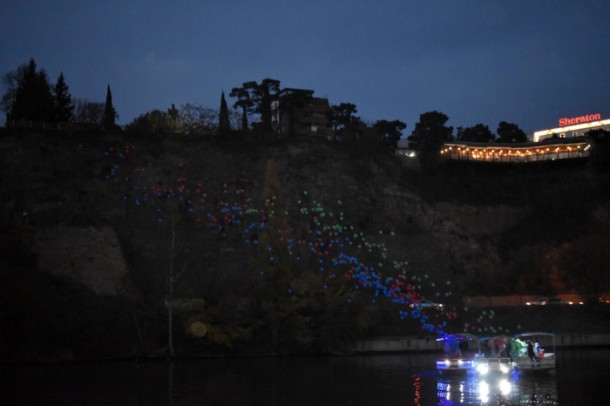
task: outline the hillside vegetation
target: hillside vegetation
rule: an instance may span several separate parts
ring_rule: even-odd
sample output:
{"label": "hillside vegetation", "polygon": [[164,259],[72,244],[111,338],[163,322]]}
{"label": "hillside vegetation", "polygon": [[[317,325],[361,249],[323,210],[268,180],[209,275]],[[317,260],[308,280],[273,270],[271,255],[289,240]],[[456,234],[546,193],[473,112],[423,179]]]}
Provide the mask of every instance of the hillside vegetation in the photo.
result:
{"label": "hillside vegetation", "polygon": [[[482,166],[450,166],[431,171],[410,170],[397,157],[365,147],[314,140],[214,142],[185,139],[129,139],[124,134],[6,133],[0,140],[1,187],[2,297],[3,314],[3,360],[49,360],[164,355],[170,345],[178,355],[257,353],[337,352],[358,338],[394,334],[434,334],[439,330],[459,330],[479,324],[502,331],[491,319],[463,311],[463,295],[593,293],[591,286],[608,280],[592,275],[577,278],[578,264],[595,269],[608,258],[602,248],[608,241],[609,201],[608,174],[583,165],[494,168]],[[57,258],[57,266],[76,268],[63,274],[49,274],[37,255],[43,249],[40,234],[47,229],[113,229],[125,260],[104,266],[127,266],[127,274],[113,294],[100,294],[95,284],[109,283],[100,269],[99,281],[79,279],[74,260]],[[410,312],[408,302],[425,297],[448,304],[444,311]],[[78,232],[57,246],[96,261],[91,244],[73,243]],[[599,258],[585,250],[586,246],[606,255]],[[100,245],[99,251],[114,252]]]}

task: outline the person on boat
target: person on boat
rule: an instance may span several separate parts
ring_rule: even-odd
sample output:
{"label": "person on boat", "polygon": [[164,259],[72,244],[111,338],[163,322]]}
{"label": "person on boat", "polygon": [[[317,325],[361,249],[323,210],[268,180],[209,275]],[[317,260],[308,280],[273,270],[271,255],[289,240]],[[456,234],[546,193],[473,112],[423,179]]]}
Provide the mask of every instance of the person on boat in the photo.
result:
{"label": "person on boat", "polygon": [[497,357],[499,357],[503,356],[501,355],[505,350],[507,337],[502,335],[503,336],[496,336],[491,338],[488,342],[488,346],[490,347],[491,355],[492,358]]}
{"label": "person on boat", "polygon": [[460,354],[459,356],[463,356],[461,355],[468,352],[468,342],[466,341],[460,341],[457,349],[458,350]]}
{"label": "person on boat", "polygon": [[493,337],[488,340],[488,346],[490,350],[490,356],[491,358],[495,358],[497,356],[496,351],[496,345],[494,341],[494,339]]}
{"label": "person on boat", "polygon": [[540,365],[539,364],[539,359],[536,355],[534,350],[534,346],[531,340],[527,339],[527,350],[528,356],[531,362],[532,367]]}
{"label": "person on boat", "polygon": [[516,361],[517,360],[523,355],[527,354],[527,346],[526,342],[523,341],[518,338],[513,338],[511,344],[512,348],[511,349],[511,358]]}
{"label": "person on boat", "polygon": [[511,352],[513,348],[512,343],[510,339],[508,339],[507,342],[505,349],[506,355],[509,359],[511,363],[513,360],[511,353]]}
{"label": "person on boat", "polygon": [[455,336],[451,335],[446,338],[445,343],[443,349],[449,356],[459,357],[463,356],[462,355],[459,345],[459,341]]}

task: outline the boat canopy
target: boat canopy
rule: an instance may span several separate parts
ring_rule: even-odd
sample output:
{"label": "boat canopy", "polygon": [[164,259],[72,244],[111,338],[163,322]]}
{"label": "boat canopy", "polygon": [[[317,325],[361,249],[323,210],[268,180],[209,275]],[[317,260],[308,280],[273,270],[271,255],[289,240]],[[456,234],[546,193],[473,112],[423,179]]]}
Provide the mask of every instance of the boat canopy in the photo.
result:
{"label": "boat canopy", "polygon": [[456,333],[452,334],[446,334],[436,340],[437,342],[442,341],[454,340],[463,341],[474,341],[478,339],[479,338],[475,335],[468,333]]}
{"label": "boat canopy", "polygon": [[507,340],[508,336],[506,335],[498,335],[494,336],[484,336],[478,337],[478,340],[481,342],[485,342],[491,340],[496,340],[498,339]]}
{"label": "boat canopy", "polygon": [[554,333],[544,332],[525,332],[523,333],[517,334],[513,337],[519,338],[522,337],[541,336],[545,336],[554,337],[555,335]]}

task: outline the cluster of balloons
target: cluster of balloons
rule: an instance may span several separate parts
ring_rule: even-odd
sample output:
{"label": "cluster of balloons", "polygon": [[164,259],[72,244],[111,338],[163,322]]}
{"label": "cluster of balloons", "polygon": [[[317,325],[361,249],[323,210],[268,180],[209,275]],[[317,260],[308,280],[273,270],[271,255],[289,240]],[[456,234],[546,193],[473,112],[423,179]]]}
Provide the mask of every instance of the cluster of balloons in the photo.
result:
{"label": "cluster of balloons", "polygon": [[[326,211],[321,203],[310,199],[308,191],[303,191],[297,203],[297,213],[305,218],[303,223],[310,225],[299,234],[285,226],[279,226],[274,230],[269,230],[275,223],[269,220],[276,216],[288,218],[288,211],[277,206],[277,197],[272,196],[266,199],[261,207],[257,209],[243,187],[225,181],[220,184],[220,188],[189,180],[183,163],[178,163],[177,174],[170,187],[163,188],[146,184],[146,176],[151,173],[145,165],[135,163],[132,156],[137,149],[132,144],[121,148],[109,148],[102,153],[111,163],[105,177],[120,184],[123,192],[122,198],[125,203],[136,208],[148,207],[155,213],[157,222],[161,224],[170,213],[166,203],[172,201],[179,202],[183,214],[197,223],[207,223],[215,225],[220,233],[224,233],[227,227],[232,227],[242,234],[245,245],[256,245],[267,250],[269,263],[274,263],[279,255],[278,246],[298,262],[306,255],[317,259],[318,271],[327,278],[327,283],[352,283],[355,290],[366,290],[372,292],[371,302],[375,304],[378,297],[386,297],[399,306],[399,318],[419,319],[422,329],[442,335],[447,324],[443,319],[451,319],[457,317],[455,309],[434,310],[435,314],[412,305],[424,298],[421,291],[433,289],[437,291],[435,296],[451,296],[449,280],[444,287],[436,284],[427,276],[407,275],[407,261],[389,261],[388,250],[384,243],[368,241],[364,233],[345,223],[345,215],[342,210],[337,213]],[[275,235],[276,241],[272,244],[262,241],[260,237],[263,231]],[[395,235],[393,230],[378,230],[377,235],[391,237]],[[337,199],[336,206],[341,209],[343,203]]]}

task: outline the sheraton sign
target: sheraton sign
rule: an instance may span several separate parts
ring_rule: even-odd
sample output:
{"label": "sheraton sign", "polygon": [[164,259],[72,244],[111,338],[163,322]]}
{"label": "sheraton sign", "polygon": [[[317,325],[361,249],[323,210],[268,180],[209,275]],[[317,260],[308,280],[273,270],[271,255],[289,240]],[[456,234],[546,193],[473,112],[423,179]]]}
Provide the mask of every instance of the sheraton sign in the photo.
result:
{"label": "sheraton sign", "polygon": [[596,113],[594,114],[590,114],[582,116],[575,117],[569,118],[559,118],[559,126],[561,127],[565,126],[578,124],[601,120],[601,114]]}

